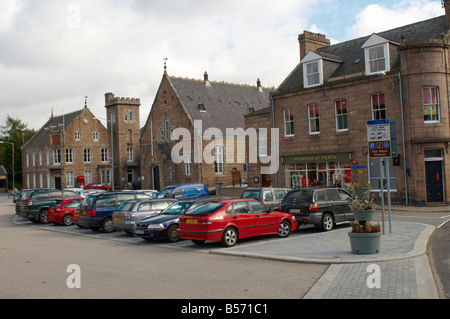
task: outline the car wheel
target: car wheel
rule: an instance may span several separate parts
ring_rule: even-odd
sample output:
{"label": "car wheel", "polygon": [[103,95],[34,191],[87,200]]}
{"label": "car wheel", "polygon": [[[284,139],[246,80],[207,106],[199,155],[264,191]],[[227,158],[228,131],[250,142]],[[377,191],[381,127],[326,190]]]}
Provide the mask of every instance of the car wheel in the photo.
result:
{"label": "car wheel", "polygon": [[233,227],[228,227],[224,232],[222,238],[222,242],[221,240],[222,245],[227,247],[231,247],[235,245],[238,239],[238,234],[237,230]]}
{"label": "car wheel", "polygon": [[67,215],[63,216],[62,221],[62,225],[67,226],[69,226],[73,224],[72,219],[72,215],[70,214],[65,214]]}
{"label": "car wheel", "polygon": [[102,232],[106,233],[110,233],[114,231],[114,227],[111,218],[106,218],[103,222],[101,229]]}
{"label": "car wheel", "polygon": [[205,242],[205,240],[192,240],[193,243],[197,245],[203,245]]}
{"label": "car wheel", "polygon": [[179,240],[179,236],[177,234],[178,225],[176,224],[172,224],[174,225],[169,226],[167,230],[166,239],[169,242],[175,242]]}
{"label": "car wheel", "polygon": [[329,231],[333,229],[334,227],[334,220],[332,215],[328,213],[324,213],[322,217],[321,228],[324,231]]}
{"label": "car wheel", "polygon": [[290,235],[291,231],[291,226],[289,222],[285,220],[284,220],[280,223],[277,235],[282,238],[288,237]]}
{"label": "car wheel", "polygon": [[47,215],[48,211],[46,210],[42,210],[44,211],[41,211],[38,217],[38,222],[42,224],[48,223]]}

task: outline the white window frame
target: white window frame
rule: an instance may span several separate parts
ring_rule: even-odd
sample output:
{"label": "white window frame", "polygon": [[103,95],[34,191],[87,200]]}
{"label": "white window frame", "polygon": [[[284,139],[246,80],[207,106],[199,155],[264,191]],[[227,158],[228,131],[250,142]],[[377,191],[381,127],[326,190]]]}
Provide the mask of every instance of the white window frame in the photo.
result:
{"label": "white window frame", "polygon": [[98,142],[99,140],[99,133],[98,131],[94,131],[93,134],[93,140],[94,142]]}
{"label": "white window frame", "polygon": [[[334,105],[335,103],[335,116],[336,128],[336,132],[341,132],[348,131],[348,116],[347,101],[344,99],[337,99],[339,100],[335,100]],[[339,113],[338,108],[338,103],[340,103],[341,109],[342,111],[342,104],[345,103],[345,113]],[[339,128],[339,124],[342,124],[342,127],[344,123],[346,124],[346,128]],[[344,116],[345,118],[347,120],[344,120]]]}
{"label": "white window frame", "polygon": [[54,165],[60,165],[61,163],[61,153],[60,149],[54,149],[53,152],[53,161]]}
{"label": "white window frame", "polygon": [[[422,97],[422,104],[424,115],[424,123],[440,123],[440,104],[439,91],[439,87],[435,86],[428,86],[426,87],[422,87],[422,93],[421,91]],[[436,90],[436,94],[435,92],[436,98],[436,103],[425,103],[424,100],[424,90],[428,90],[431,92],[432,89]],[[428,108],[430,112],[432,107],[436,107],[436,114],[437,119],[433,120],[425,120],[425,108]],[[431,98],[431,93],[430,96]]]}
{"label": "white window frame", "polygon": [[184,158],[185,168],[185,174],[186,176],[190,176],[192,175],[191,158],[192,157],[188,156]]}
{"label": "white window frame", "polygon": [[[288,108],[283,109],[283,114],[284,132],[284,136],[286,137],[290,137],[294,136],[295,132],[294,127],[294,115],[293,111],[294,111],[292,107],[288,107]],[[287,118],[286,115],[286,111],[288,111],[289,109],[292,113],[292,118]]]}
{"label": "white window frame", "polygon": [[65,153],[65,157],[66,163],[71,163],[69,164],[73,163],[73,149],[69,148],[66,148]]}
{"label": "white window frame", "polygon": [[72,187],[76,186],[74,184],[74,173],[75,172],[69,171],[67,172],[66,173],[66,183],[67,187]]}
{"label": "white window frame", "polygon": [[[308,113],[308,118],[309,134],[311,135],[315,135],[320,134],[320,116],[319,111],[320,113],[320,108],[318,104],[316,103],[311,103],[313,104],[309,104],[307,109]],[[310,112],[311,107],[317,107],[317,116],[311,117],[311,110]],[[317,125],[318,127],[318,128],[316,127]]]}
{"label": "white window frame", "polygon": [[[306,88],[310,88],[322,85],[323,83],[323,60],[321,59],[319,60],[313,61],[305,63],[304,63],[303,67],[304,87]],[[317,81],[315,81],[311,84],[310,80],[312,76],[317,77]],[[315,66],[317,66],[317,70],[313,72],[308,72],[311,70],[307,70]]]}
{"label": "white window frame", "polygon": [[214,147],[214,170],[215,174],[224,174],[224,151],[224,147],[221,145]]}
{"label": "white window frame", "polygon": [[268,155],[268,144],[267,129],[263,128],[260,128],[258,131],[258,155],[261,157],[267,157]]}
{"label": "white window frame", "polygon": [[81,139],[81,132],[79,131],[75,131],[75,141],[80,141]]}
{"label": "white window frame", "polygon": [[[390,70],[389,44],[387,42],[382,44],[368,47],[365,48],[365,63],[366,75],[371,75],[378,74],[382,72],[386,72]],[[376,56],[374,59],[371,59],[371,51],[380,49],[382,47],[383,57]],[[384,68],[377,69],[373,70],[372,67],[372,63],[377,63],[382,60],[384,60]]]}
{"label": "white window frame", "polygon": [[83,157],[84,155],[84,163],[91,163],[92,159],[92,149],[90,148],[84,148]]}
{"label": "white window frame", "polygon": [[107,148],[102,148],[101,151],[101,161],[104,162],[108,162],[109,160],[109,149]]}
{"label": "white window frame", "polygon": [[127,161],[129,162],[133,162],[134,160],[134,148],[132,147],[127,147],[127,151],[126,149],[127,155]]}
{"label": "white window frame", "polygon": [[[371,94],[370,97],[371,108],[372,120],[382,120],[387,119],[387,118],[386,97],[384,93],[378,93],[374,94]],[[374,96],[380,96],[383,95],[384,99],[384,108],[380,108],[376,110],[374,110],[374,106],[373,99]],[[381,114],[382,111],[384,111],[384,117],[381,117],[377,118],[374,116],[376,112]],[[379,104],[380,106],[382,105],[380,104]],[[379,101],[379,98],[378,99]]]}

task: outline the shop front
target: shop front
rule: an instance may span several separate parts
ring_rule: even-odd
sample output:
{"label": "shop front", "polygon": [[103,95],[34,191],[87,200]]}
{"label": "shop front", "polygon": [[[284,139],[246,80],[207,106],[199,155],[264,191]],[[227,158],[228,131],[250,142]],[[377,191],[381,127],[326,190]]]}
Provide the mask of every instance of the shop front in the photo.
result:
{"label": "shop front", "polygon": [[351,169],[352,157],[352,152],[340,152],[338,153],[328,153],[318,154],[300,155],[282,156],[281,161],[284,166],[285,172],[285,179],[286,186],[294,189],[319,186],[328,187],[336,186],[341,187],[352,181]]}

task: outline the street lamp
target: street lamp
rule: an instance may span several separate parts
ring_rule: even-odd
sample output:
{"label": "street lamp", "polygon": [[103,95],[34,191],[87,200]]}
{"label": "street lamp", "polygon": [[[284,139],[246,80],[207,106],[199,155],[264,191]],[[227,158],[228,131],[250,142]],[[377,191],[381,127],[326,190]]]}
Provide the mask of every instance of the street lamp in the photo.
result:
{"label": "street lamp", "polygon": [[107,118],[98,118],[94,117],[94,120],[98,120],[101,119],[105,120],[111,124],[111,154],[112,172],[112,182],[111,184],[113,192],[115,190],[114,183],[115,182],[114,175],[114,152],[113,133],[113,128],[114,118],[114,114],[115,113],[111,112],[111,119],[108,120]]}
{"label": "street lamp", "polygon": [[12,185],[12,189],[14,192],[15,183],[15,179],[14,174],[15,176],[14,165],[14,143],[2,141],[0,141],[0,144],[11,144],[12,146],[12,172],[13,170],[12,178],[13,182]]}

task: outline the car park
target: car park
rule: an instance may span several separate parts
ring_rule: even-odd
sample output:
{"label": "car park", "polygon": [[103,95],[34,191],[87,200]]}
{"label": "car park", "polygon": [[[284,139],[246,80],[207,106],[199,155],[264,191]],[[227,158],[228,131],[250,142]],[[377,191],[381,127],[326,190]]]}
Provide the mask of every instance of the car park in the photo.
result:
{"label": "car park", "polygon": [[72,198],[70,199],[57,199],[55,203],[49,207],[47,215],[47,221],[53,223],[57,224],[61,224],[65,226],[69,226],[73,224],[73,216],[78,205],[80,205],[83,199],[84,198]]}
{"label": "car park", "polygon": [[182,214],[212,200],[212,198],[205,197],[196,199],[182,200],[176,202],[164,210],[159,215],[147,218],[137,222],[133,230],[133,235],[148,240],[165,240],[169,242],[175,242],[179,240],[179,237],[177,233],[179,219]]}
{"label": "car park", "polygon": [[112,187],[107,185],[92,183],[91,183],[84,186],[83,189],[87,190],[90,189],[98,189],[108,191],[112,191]]}
{"label": "car park", "polygon": [[178,236],[183,239],[190,239],[196,244],[202,244],[208,240],[221,242],[223,246],[230,247],[235,245],[238,240],[245,238],[272,234],[276,234],[280,237],[286,237],[290,235],[291,230],[297,230],[297,222],[295,216],[291,214],[272,210],[257,200],[251,199],[222,199],[224,200],[211,201],[192,210],[182,215],[179,220],[179,225]]}
{"label": "car park", "polygon": [[284,198],[280,206],[280,210],[295,215],[300,224],[312,224],[319,227],[324,231],[332,230],[336,224],[352,221],[354,218],[352,211],[349,205],[349,199],[353,196],[345,190],[338,188],[305,188],[291,191]]}
{"label": "car park", "polygon": [[151,199],[148,195],[132,191],[125,192],[109,192],[101,194],[90,195],[83,200],[80,214],[77,224],[82,227],[89,228],[93,230],[100,230],[103,232],[108,233],[114,231],[114,228],[112,222],[112,214],[122,203],[128,200]]}
{"label": "car park", "polygon": [[165,198],[186,199],[191,198],[208,197],[210,196],[209,192],[205,185],[201,183],[189,183],[187,184],[173,185],[166,187],[160,192],[158,194],[155,198]]}
{"label": "car park", "polygon": [[45,189],[36,189],[29,192],[24,201],[20,200],[20,210],[19,214],[21,217],[25,217],[29,218],[32,222],[47,223],[47,215],[48,209],[51,205],[55,203],[57,199],[61,199],[76,198],[80,196],[77,193],[69,190]]}
{"label": "car park", "polygon": [[117,210],[113,212],[112,218],[113,226],[116,231],[124,231],[128,233],[132,233],[135,223],[150,216],[154,216],[159,214],[165,209],[169,206],[178,201],[174,199],[165,198],[167,199],[151,199],[129,200],[123,203]]}
{"label": "car park", "polygon": [[250,198],[258,200],[267,206],[272,209],[278,208],[282,201],[284,197],[291,189],[287,188],[262,187],[261,187],[247,187],[242,193],[240,198]]}

